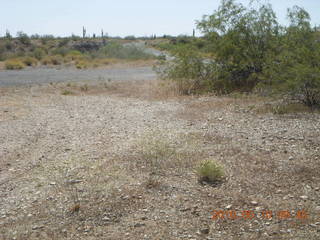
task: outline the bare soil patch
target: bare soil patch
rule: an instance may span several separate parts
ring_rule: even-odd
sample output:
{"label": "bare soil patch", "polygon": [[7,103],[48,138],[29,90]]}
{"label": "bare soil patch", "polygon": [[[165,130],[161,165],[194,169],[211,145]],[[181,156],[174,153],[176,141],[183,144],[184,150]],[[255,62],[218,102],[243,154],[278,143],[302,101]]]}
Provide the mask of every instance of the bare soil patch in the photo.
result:
{"label": "bare soil patch", "polygon": [[[320,177],[319,173],[320,145],[320,122],[318,113],[275,115],[271,113],[256,113],[255,108],[264,104],[262,100],[254,97],[240,98],[206,96],[202,97],[181,97],[159,91],[155,81],[105,82],[92,83],[63,83],[41,86],[0,88],[0,137],[0,164],[0,239],[320,239]],[[200,161],[212,158],[224,166],[226,177],[224,181],[214,186],[199,183],[195,170]],[[231,219],[226,215],[217,219],[212,218],[216,210],[237,212],[238,219]],[[272,211],[272,218],[265,219],[262,213]],[[245,210],[255,214],[252,219],[246,218]],[[300,213],[308,213],[304,219]],[[62,94],[67,90],[71,94]]]}

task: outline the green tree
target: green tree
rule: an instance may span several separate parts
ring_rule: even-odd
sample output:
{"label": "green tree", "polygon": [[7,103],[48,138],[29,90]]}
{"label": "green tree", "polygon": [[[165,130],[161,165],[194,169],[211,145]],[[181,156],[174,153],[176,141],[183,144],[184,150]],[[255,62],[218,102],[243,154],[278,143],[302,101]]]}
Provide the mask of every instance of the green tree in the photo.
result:
{"label": "green tree", "polygon": [[267,58],[277,53],[277,40],[279,35],[280,29],[274,12],[270,4],[261,5],[258,10],[251,8],[245,8],[242,4],[237,4],[232,0],[223,0],[219,9],[209,16],[204,16],[203,20],[198,22],[198,28],[205,34],[206,34],[213,44],[212,50],[218,71],[216,73],[218,76],[213,86],[225,93],[235,90],[239,90],[250,91],[262,80],[266,59]]}
{"label": "green tree", "polygon": [[320,104],[320,43],[317,37],[317,30],[312,28],[311,27],[309,14],[302,8],[296,6],[291,9],[288,9],[288,17],[290,21],[290,25],[286,28],[281,40],[281,53],[274,58],[269,59],[268,69],[265,72],[266,77],[272,80],[272,85],[282,92],[289,93],[296,98],[300,100],[307,105],[312,107]]}

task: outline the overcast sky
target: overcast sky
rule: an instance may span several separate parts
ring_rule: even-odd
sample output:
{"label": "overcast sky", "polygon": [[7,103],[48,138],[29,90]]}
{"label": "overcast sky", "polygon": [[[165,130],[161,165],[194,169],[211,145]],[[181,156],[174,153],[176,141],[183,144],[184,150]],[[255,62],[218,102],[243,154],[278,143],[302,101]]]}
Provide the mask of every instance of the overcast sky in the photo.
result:
{"label": "overcast sky", "polygon": [[[131,0],[21,0],[0,0],[1,5],[0,24],[0,35],[3,36],[7,28],[14,36],[19,30],[30,34],[52,34],[58,36],[70,36],[72,33],[78,35],[82,35],[82,26],[85,26],[88,34],[92,35],[92,33],[100,34],[102,29],[111,36],[125,36],[129,35],[144,36],[169,34],[173,35],[186,34],[190,35],[195,27],[195,21],[201,19],[204,14],[210,14],[219,6],[220,0]],[[295,5],[302,6],[310,13],[313,24],[320,24],[320,0],[270,0],[279,18],[280,22],[285,23],[286,9]],[[246,4],[251,0],[240,0],[238,1]]]}

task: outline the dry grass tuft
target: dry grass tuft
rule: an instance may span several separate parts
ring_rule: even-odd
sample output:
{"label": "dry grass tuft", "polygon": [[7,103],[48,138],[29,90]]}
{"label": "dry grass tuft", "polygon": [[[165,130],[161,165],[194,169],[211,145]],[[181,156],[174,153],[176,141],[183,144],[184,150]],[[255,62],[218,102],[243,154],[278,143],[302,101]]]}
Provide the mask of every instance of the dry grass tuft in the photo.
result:
{"label": "dry grass tuft", "polygon": [[302,113],[311,113],[315,111],[315,110],[301,103],[295,103],[278,103],[270,104],[272,103],[265,104],[261,107],[256,109],[256,112],[259,114],[271,113],[277,115],[295,114]]}
{"label": "dry grass tuft", "polygon": [[10,70],[20,70],[26,67],[25,66],[25,65],[23,61],[19,59],[10,59],[5,61],[5,69]]}

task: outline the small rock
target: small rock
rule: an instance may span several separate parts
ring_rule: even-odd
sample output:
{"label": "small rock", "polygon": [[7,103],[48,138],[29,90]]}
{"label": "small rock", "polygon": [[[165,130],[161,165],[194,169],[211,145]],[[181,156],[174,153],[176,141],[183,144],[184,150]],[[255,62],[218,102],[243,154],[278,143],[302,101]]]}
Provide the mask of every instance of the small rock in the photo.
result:
{"label": "small rock", "polygon": [[137,223],[133,226],[136,228],[141,227],[147,225],[143,223]]}
{"label": "small rock", "polygon": [[200,230],[201,234],[209,234],[210,230],[209,228],[204,228]]}
{"label": "small rock", "polygon": [[257,204],[259,203],[255,201],[251,201],[251,204],[255,206],[259,205]]}
{"label": "small rock", "polygon": [[75,184],[80,183],[83,181],[81,180],[70,180],[66,182],[69,184]]}
{"label": "small rock", "polygon": [[294,159],[291,155],[289,158],[290,161]]}
{"label": "small rock", "polygon": [[110,218],[106,216],[105,218],[104,216],[102,220],[105,221],[111,221],[111,219]]}
{"label": "small rock", "polygon": [[304,195],[299,197],[303,200],[307,200],[308,198],[309,197]]}
{"label": "small rock", "polygon": [[256,207],[255,210],[257,211],[261,211],[262,209],[262,207]]}
{"label": "small rock", "polygon": [[315,224],[310,224],[311,227],[317,228],[317,225]]}
{"label": "small rock", "polygon": [[228,204],[225,208],[228,210],[232,208],[232,207],[231,203],[229,206]]}
{"label": "small rock", "polygon": [[192,209],[188,207],[188,208],[181,209],[180,211],[183,212],[190,211]]}
{"label": "small rock", "polygon": [[44,228],[44,226],[40,226],[36,225],[32,227],[32,230],[36,230]]}

